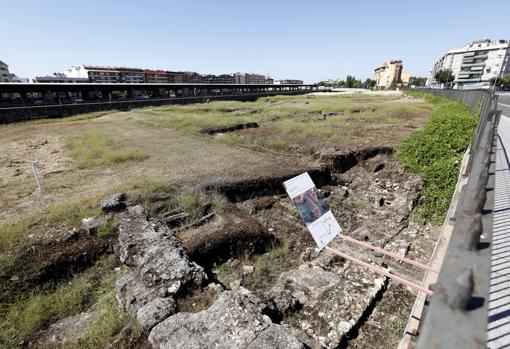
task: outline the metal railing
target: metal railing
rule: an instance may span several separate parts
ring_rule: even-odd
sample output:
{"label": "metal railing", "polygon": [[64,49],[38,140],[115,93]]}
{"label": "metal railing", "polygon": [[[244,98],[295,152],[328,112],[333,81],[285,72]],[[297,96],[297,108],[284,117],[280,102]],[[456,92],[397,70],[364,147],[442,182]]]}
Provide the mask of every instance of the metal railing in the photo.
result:
{"label": "metal railing", "polygon": [[437,283],[433,287],[434,293],[432,297],[419,333],[418,349],[431,348],[485,348],[487,329],[489,293],[489,280],[491,256],[490,246],[492,235],[492,209],[494,201],[494,177],[495,157],[494,149],[496,128],[500,117],[497,111],[497,97],[492,91],[482,90],[441,90],[429,89],[420,91],[447,98],[456,100],[466,105],[471,112],[478,114],[478,120],[470,147],[468,164],[462,176],[467,176],[467,183],[462,187],[458,204],[453,221],[453,230]]}

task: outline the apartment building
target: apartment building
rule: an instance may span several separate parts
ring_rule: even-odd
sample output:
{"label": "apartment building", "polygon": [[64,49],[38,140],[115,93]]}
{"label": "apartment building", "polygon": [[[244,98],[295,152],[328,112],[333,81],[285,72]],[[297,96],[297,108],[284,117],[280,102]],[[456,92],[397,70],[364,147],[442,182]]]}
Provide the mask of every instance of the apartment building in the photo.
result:
{"label": "apartment building", "polygon": [[506,40],[499,40],[495,41],[488,39],[480,39],[472,42],[461,48],[451,49],[436,62],[431,71],[427,82],[427,86],[438,87],[441,85],[434,77],[437,72],[441,70],[450,70],[454,78],[452,84],[454,88],[472,88],[488,86],[491,78],[499,77],[506,74],[510,74],[510,66],[509,62],[510,50],[510,41]]}
{"label": "apartment building", "polygon": [[0,82],[7,82],[11,81],[11,75],[8,68],[8,65],[2,61],[0,61]]}
{"label": "apartment building", "polygon": [[147,83],[170,83],[171,77],[171,73],[167,71],[159,70],[144,70],[144,81]]}
{"label": "apartment building", "polygon": [[265,84],[266,82],[266,78],[265,76],[260,74],[242,73],[236,73],[232,76],[234,76],[234,83],[237,84]]}
{"label": "apartment building", "polygon": [[213,75],[209,74],[211,75],[205,75],[202,77],[203,81],[203,83],[222,84],[235,84],[235,79],[234,75],[229,74]]}
{"label": "apartment building", "polygon": [[390,88],[393,83],[397,84],[401,82],[402,73],[403,69],[403,64],[402,60],[390,60],[374,70],[374,79],[376,82],[375,87],[378,89],[386,89]]}
{"label": "apartment building", "polygon": [[35,77],[32,82],[39,83],[87,83],[90,81],[86,78],[75,78],[69,77],[62,73],[55,73],[51,75]]}
{"label": "apartment building", "polygon": [[406,72],[402,72],[401,75],[401,83],[404,85],[408,85],[410,81],[411,75],[410,77],[410,73]]}
{"label": "apartment building", "polygon": [[83,65],[79,66],[74,66],[63,73],[70,78],[84,78],[89,80],[89,82],[96,83],[144,83],[145,81],[144,70],[135,68],[115,67],[110,67],[92,66]]}
{"label": "apartment building", "polygon": [[285,79],[281,80],[276,80],[275,79],[274,84],[295,84],[300,85],[298,84],[303,84],[303,80],[291,79]]}
{"label": "apartment building", "polygon": [[[69,79],[84,79],[92,83],[202,83],[225,84],[266,84],[266,76],[259,74],[254,74],[242,73],[213,75],[213,74],[204,75],[194,72],[176,72],[160,70],[154,70],[119,67],[107,67],[82,65],[80,66],[74,66],[64,72],[64,76]],[[56,82],[65,82],[64,79],[57,81],[59,76],[55,75],[50,77],[38,77],[42,80],[52,79]],[[302,80],[284,80],[287,81],[302,84]],[[269,82],[273,82],[272,78]]]}
{"label": "apartment building", "polygon": [[123,68],[117,68],[120,72],[120,82],[123,83],[144,83],[145,81],[144,69],[130,68],[125,68],[121,67]]}

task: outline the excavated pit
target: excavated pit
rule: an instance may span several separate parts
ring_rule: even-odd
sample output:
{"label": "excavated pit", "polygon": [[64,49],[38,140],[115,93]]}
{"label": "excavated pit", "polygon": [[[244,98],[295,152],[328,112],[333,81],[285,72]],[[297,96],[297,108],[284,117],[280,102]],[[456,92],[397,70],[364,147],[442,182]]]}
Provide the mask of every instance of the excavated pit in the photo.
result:
{"label": "excavated pit", "polygon": [[275,240],[274,235],[265,230],[261,224],[254,218],[241,212],[233,205],[229,205],[223,212],[215,214],[215,218],[203,225],[176,234],[183,242],[192,259],[207,270],[210,270],[215,265],[223,263],[232,258],[236,258],[243,255],[257,255],[266,252],[274,244]]}
{"label": "excavated pit", "polygon": [[14,266],[3,274],[0,281],[2,290],[0,300],[1,303],[6,303],[12,300],[7,298],[16,293],[28,291],[35,287],[45,288],[50,287],[59,282],[72,278],[74,274],[78,273],[92,266],[99,258],[108,253],[114,253],[115,237],[114,235],[106,237],[90,236],[80,236],[76,234],[70,238],[59,241],[52,241],[33,245],[26,248],[17,256],[17,260]]}
{"label": "excavated pit", "polygon": [[[201,189],[208,191],[214,191],[222,193],[232,202],[242,202],[257,197],[284,194],[283,182],[304,172],[308,172],[314,182],[318,188],[328,185],[334,185],[338,184],[334,175],[336,173],[345,173],[362,162],[380,155],[391,155],[394,149],[390,147],[367,147],[355,151],[332,153],[325,154],[320,158],[324,165],[318,167],[300,170],[283,176],[271,177],[264,177],[255,179],[230,182],[225,182],[209,183],[202,185]],[[381,170],[385,167],[383,165],[377,169]]]}
{"label": "excavated pit", "polygon": [[203,129],[202,128],[201,133],[209,135],[213,135],[216,134],[233,132],[238,130],[254,128],[258,128],[259,127],[258,123],[254,122],[250,122],[248,123],[241,123],[226,127],[208,128]]}

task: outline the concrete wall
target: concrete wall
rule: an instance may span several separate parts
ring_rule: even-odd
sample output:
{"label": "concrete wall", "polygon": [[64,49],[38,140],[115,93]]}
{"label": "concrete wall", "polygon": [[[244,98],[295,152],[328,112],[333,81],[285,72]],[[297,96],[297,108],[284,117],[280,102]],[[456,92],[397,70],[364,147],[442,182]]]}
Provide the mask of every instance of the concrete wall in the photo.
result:
{"label": "concrete wall", "polygon": [[305,94],[312,91],[286,91],[284,92],[262,93],[252,94],[199,97],[176,98],[145,100],[121,101],[93,103],[65,104],[61,105],[20,107],[4,108],[0,109],[0,124],[6,124],[30,120],[48,118],[57,118],[85,113],[116,109],[117,110],[125,111],[140,107],[165,105],[172,104],[181,104],[202,103],[215,100],[229,100],[252,101],[264,96],[281,95],[292,95]]}

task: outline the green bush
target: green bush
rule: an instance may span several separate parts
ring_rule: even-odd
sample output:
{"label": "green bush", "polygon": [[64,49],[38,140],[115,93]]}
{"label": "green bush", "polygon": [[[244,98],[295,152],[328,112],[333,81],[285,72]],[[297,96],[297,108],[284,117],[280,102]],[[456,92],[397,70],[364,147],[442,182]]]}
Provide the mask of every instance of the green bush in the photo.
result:
{"label": "green bush", "polygon": [[406,168],[423,176],[425,182],[424,199],[420,205],[419,211],[423,218],[438,225],[444,219],[454,192],[460,166],[464,153],[470,144],[477,121],[477,117],[469,112],[463,104],[443,98],[421,93],[409,93],[414,96],[421,97],[434,104],[436,108],[425,128],[409,136],[402,141],[399,156],[404,162]]}

